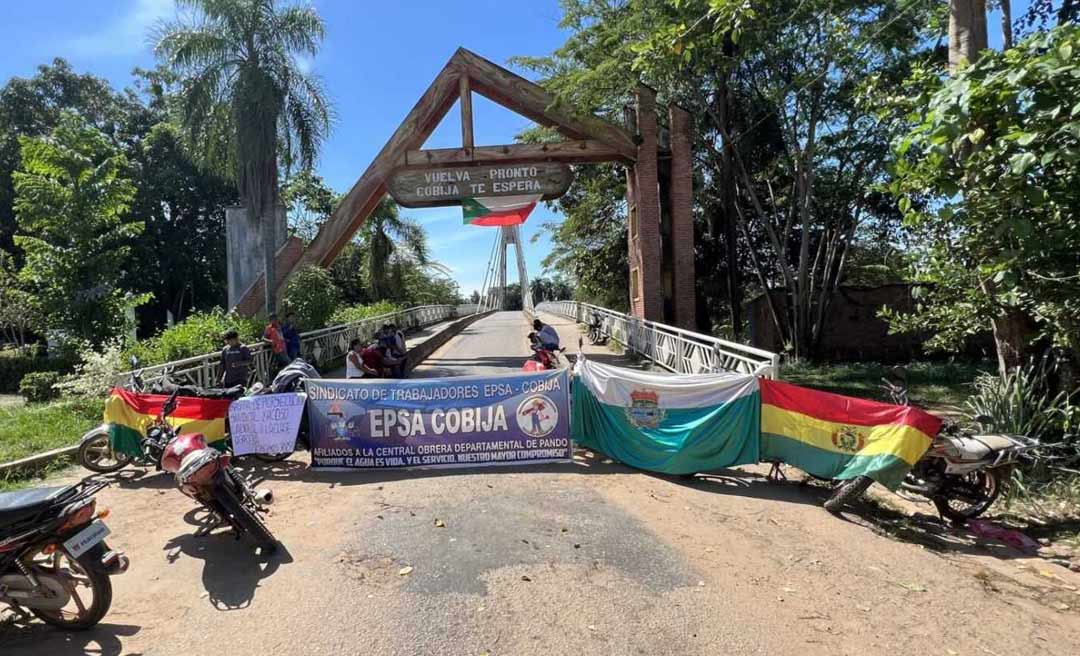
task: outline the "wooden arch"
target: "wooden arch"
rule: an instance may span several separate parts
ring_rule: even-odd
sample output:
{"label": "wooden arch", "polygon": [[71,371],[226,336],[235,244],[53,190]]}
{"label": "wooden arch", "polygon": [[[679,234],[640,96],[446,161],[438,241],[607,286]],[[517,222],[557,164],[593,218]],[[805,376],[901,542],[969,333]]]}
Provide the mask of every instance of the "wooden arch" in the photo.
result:
{"label": "wooden arch", "polygon": [[[278,252],[276,289],[280,295],[283,281],[295,270],[308,265],[329,266],[386,194],[391,172],[402,168],[440,165],[530,162],[544,161],[570,163],[614,161],[627,164],[629,188],[641,186],[631,181],[642,153],[641,135],[593,116],[580,116],[567,111],[542,87],[464,48],[459,47],[305,250],[293,241]],[[537,123],[557,130],[567,140],[546,144],[516,144],[476,147],[473,142],[472,96],[473,91]],[[460,101],[462,148],[419,150],[456,101]],[[246,291],[236,306],[242,314],[254,315],[260,309],[263,296],[263,280],[261,276]],[[651,194],[657,225],[654,259],[657,274],[660,266],[660,212],[656,193]],[[651,127],[652,142],[650,156],[652,175],[647,187],[656,188],[656,125],[654,116]],[[643,305],[633,308],[641,317],[663,319],[663,309],[654,302],[652,310]],[[646,280],[658,300],[662,294],[659,274]],[[627,195],[632,209],[637,204],[632,191]],[[630,244],[633,259],[635,236],[631,227]],[[688,278],[692,296],[693,276],[691,268]],[[640,90],[638,120],[642,121]],[[638,285],[641,295],[649,292]]]}

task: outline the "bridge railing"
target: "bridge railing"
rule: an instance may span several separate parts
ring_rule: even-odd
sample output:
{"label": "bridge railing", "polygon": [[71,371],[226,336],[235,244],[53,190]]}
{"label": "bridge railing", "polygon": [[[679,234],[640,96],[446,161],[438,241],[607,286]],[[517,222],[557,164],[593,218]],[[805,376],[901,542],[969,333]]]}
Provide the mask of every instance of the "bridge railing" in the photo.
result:
{"label": "bridge railing", "polygon": [[537,310],[564,316],[583,324],[591,324],[594,317],[600,317],[601,333],[624,345],[632,351],[673,372],[686,374],[728,371],[755,374],[775,379],[779,371],[779,355],[768,351],[632,316],[595,305],[573,301],[554,301],[538,304]]}
{"label": "bridge railing", "polygon": [[[301,357],[318,366],[345,355],[350,341],[355,338],[372,339],[379,328],[386,323],[392,323],[406,331],[440,322],[457,316],[457,307],[452,305],[429,305],[414,307],[399,311],[366,318],[358,321],[307,332],[301,334]],[[208,387],[216,386],[220,376],[220,351],[150,366],[142,369],[143,380],[148,384],[160,380],[167,373],[172,377],[186,376],[199,386]],[[253,357],[253,368],[258,380],[268,383],[272,360],[272,354],[267,343],[249,344]],[[122,385],[127,383],[131,373],[125,373],[118,376],[116,384]]]}

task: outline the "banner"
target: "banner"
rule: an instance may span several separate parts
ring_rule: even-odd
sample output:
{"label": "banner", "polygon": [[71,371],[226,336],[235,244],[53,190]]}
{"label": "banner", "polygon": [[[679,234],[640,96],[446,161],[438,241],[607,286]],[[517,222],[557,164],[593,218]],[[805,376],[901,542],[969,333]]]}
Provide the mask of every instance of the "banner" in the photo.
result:
{"label": "banner", "polygon": [[920,409],[838,395],[771,380],[761,380],[762,411],[761,426],[762,436],[761,459],[785,462],[819,478],[846,480],[863,474],[891,489],[896,489],[906,474],[925,452],[942,424],[940,419]]}
{"label": "banner", "polygon": [[571,457],[567,370],[533,373],[408,380],[343,380],[313,379],[306,381],[313,467],[380,469],[403,467],[454,467],[565,461]]}
{"label": "banner", "polygon": [[598,450],[632,467],[671,474],[689,474],[758,461],[760,405],[757,377],[749,375],[729,373],[675,376],[625,369],[579,359],[575,370],[579,377],[574,386],[572,427],[574,442]]}
{"label": "banner", "polygon": [[305,406],[306,395],[302,393],[279,393],[275,394],[264,394],[241,398],[233,402],[229,409],[230,438],[235,455],[288,453],[294,450],[297,435]]}

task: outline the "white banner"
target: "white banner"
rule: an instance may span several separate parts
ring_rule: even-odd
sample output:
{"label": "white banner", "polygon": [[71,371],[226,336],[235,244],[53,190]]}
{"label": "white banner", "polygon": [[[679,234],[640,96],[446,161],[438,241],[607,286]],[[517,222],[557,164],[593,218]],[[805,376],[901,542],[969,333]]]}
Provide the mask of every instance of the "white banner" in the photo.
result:
{"label": "white banner", "polygon": [[238,399],[231,404],[229,410],[230,435],[234,454],[239,456],[253,453],[270,454],[294,451],[296,439],[308,395],[301,393],[282,393],[258,395]]}

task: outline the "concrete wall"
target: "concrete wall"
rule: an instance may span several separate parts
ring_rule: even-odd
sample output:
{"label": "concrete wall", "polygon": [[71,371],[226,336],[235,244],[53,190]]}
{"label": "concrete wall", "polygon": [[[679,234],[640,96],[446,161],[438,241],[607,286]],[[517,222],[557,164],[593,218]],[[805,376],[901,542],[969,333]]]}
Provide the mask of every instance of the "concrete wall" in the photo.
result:
{"label": "concrete wall", "polygon": [[[245,293],[263,271],[262,227],[258,221],[250,220],[245,209],[239,206],[226,208],[226,236],[228,303],[229,308],[236,307]],[[276,247],[279,251],[286,243],[288,236],[285,206],[278,206],[276,213],[276,233],[277,241]]]}

